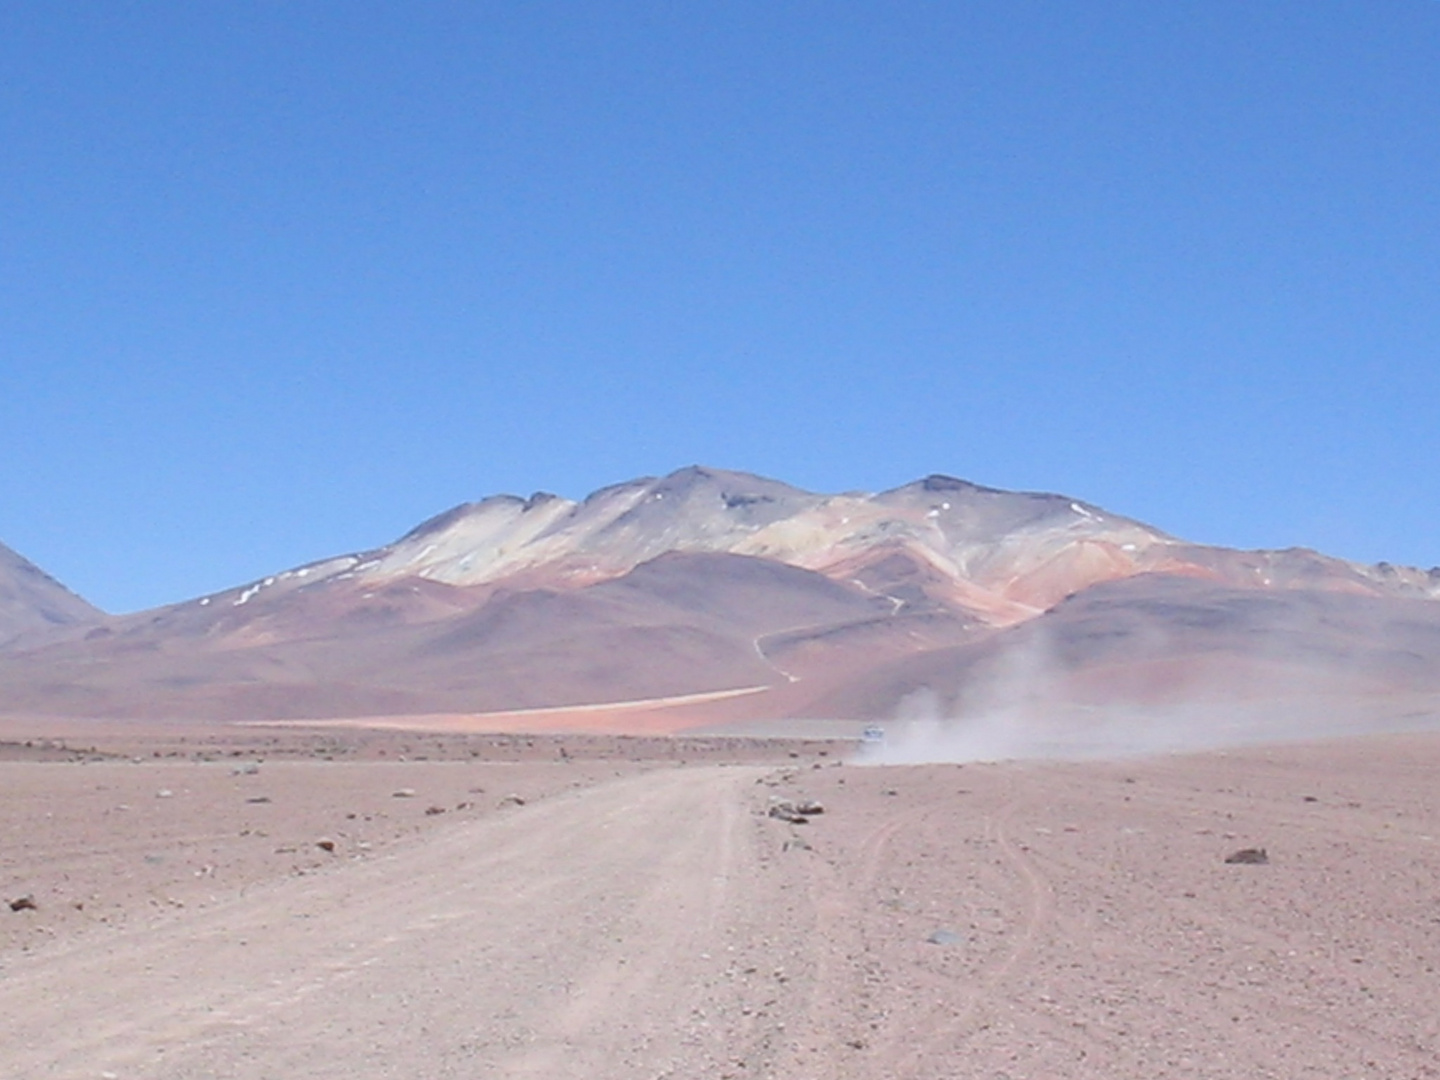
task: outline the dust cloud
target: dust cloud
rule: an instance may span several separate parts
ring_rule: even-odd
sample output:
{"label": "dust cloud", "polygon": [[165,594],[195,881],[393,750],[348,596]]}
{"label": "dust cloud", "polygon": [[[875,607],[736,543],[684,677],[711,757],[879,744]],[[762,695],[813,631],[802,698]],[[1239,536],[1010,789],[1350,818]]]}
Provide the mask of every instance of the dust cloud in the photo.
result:
{"label": "dust cloud", "polygon": [[883,738],[862,745],[855,762],[876,765],[1017,760],[1108,760],[1372,734],[1440,729],[1440,693],[1392,691],[1356,677],[1338,662],[1325,671],[1269,664],[1258,677],[1254,666],[1237,659],[1229,672],[1223,665],[1202,670],[1165,695],[1128,695],[1122,684],[1108,700],[1091,685],[1084,693],[1042,638],[1013,653],[949,698],[929,686],[909,693],[882,726]]}

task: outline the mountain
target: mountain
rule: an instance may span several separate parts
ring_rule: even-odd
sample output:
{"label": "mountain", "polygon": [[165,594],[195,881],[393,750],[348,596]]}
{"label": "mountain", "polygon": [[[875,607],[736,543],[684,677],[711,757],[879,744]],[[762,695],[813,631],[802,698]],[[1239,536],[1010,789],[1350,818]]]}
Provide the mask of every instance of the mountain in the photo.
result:
{"label": "mountain", "polygon": [[[816,494],[749,474],[694,467],[605,488],[578,502],[552,495],[496,496],[445,511],[385,547],[293,568],[226,591],[131,616],[102,620],[89,608],[74,619],[96,624],[80,638],[15,645],[0,655],[0,711],[97,716],[263,719],[591,708],[635,701],[669,709],[673,726],[781,717],[877,717],[890,715],[921,688],[955,708],[972,688],[1043,653],[1048,683],[1075,697],[1179,692],[1223,660],[1252,673],[1284,670],[1289,678],[1335,666],[1334,656],[1365,657],[1366,670],[1419,688],[1440,665],[1440,641],[1429,629],[1440,611],[1440,572],[1355,564],[1305,550],[1250,552],[1196,545],[1068,496],[1002,491],[936,475],[881,493]],[[1280,667],[1258,664],[1254,644],[1284,641],[1296,626],[1312,635]]]}
{"label": "mountain", "polygon": [[33,564],[6,546],[0,543],[0,649],[44,636],[49,631],[98,623],[105,615],[67,589]]}
{"label": "mountain", "polygon": [[542,492],[525,499],[506,495],[452,508],[386,547],[303,566],[196,601],[225,626],[264,624],[267,633],[290,634],[272,621],[306,623],[310,609],[322,620],[401,583],[419,599],[388,595],[388,614],[408,620],[443,617],[448,608],[499,588],[575,589],[615,578],[665,553],[725,553],[763,559],[814,571],[891,600],[899,611],[932,604],[964,611],[991,625],[1009,625],[1034,617],[1082,587],[1145,573],[1165,573],[1227,582],[1243,588],[1308,588],[1422,598],[1440,597],[1440,573],[1354,564],[1305,550],[1246,552],[1191,544],[1066,496],[1001,491],[938,475],[879,494],[817,495],[748,474],[693,467],[659,478],[647,478],[602,489],[579,503]]}

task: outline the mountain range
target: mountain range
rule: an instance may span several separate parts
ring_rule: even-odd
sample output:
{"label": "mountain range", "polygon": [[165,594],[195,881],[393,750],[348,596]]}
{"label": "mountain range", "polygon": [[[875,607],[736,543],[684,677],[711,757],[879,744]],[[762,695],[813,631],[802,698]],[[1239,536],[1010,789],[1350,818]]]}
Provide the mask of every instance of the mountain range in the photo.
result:
{"label": "mountain range", "polygon": [[941,713],[962,711],[999,695],[1043,695],[1071,702],[1155,702],[1202,694],[1241,695],[1334,686],[1378,694],[1440,690],[1440,570],[1357,564],[1307,550],[1245,551],[1195,544],[1065,495],[1005,492],[938,474],[882,493],[816,494],[745,473],[693,467],[604,488],[579,502],[552,495],[498,496],[452,508],[384,547],[287,569],[225,591],[132,615],[105,616],[7,548],[0,547],[0,713],[49,716],[239,720],[507,714],[553,709],[572,725],[583,715],[646,714],[650,726],[715,728],[772,718],[887,718],[923,699]]}

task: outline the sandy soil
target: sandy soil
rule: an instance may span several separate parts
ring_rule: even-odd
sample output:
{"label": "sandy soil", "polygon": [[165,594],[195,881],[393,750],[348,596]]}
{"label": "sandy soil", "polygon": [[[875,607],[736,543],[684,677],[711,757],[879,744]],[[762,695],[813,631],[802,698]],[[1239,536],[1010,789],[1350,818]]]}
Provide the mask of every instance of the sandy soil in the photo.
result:
{"label": "sandy soil", "polygon": [[[821,746],[691,742],[683,760],[661,741],[468,742],[339,733],[257,745],[253,732],[196,746],[147,732],[76,755],[52,742],[13,743],[0,758],[0,897],[34,897],[35,908],[0,906],[0,1076],[149,1078],[470,1077],[1080,1078],[1439,1077],[1440,1064],[1440,735],[1410,735],[1105,764],[845,766]],[[800,826],[767,815],[774,801],[811,799],[825,808]],[[1265,848],[1265,865],[1225,863],[1240,848]]]}

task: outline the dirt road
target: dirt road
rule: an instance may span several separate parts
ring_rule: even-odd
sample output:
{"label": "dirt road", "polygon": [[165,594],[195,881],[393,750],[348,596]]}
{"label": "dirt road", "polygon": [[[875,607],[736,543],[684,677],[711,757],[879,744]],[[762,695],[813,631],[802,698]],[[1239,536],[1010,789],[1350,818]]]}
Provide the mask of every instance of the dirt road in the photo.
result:
{"label": "dirt road", "polygon": [[202,912],[181,912],[148,926],[12,960],[0,978],[0,1015],[7,1075],[17,1077],[267,1078],[428,1076],[589,1077],[764,1075],[786,1048],[785,1025],[804,1010],[806,910],[782,917],[787,881],[762,871],[771,838],[752,811],[759,769],[738,767],[653,772],[565,794],[481,821],[460,823],[384,858],[282,881]]}

